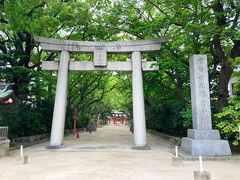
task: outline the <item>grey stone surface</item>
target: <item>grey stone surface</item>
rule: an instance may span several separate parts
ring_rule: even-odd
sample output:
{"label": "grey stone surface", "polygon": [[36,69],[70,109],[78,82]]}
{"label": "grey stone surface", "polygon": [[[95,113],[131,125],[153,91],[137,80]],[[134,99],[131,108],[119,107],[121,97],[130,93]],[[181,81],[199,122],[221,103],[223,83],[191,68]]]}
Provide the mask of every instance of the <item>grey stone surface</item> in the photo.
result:
{"label": "grey stone surface", "polygon": [[123,71],[128,72],[132,71],[132,67],[131,62],[125,62],[115,61],[111,61],[107,62],[107,66],[103,67],[98,67],[94,66],[94,63],[90,61],[73,61],[75,62],[70,62],[69,69],[71,71]]}
{"label": "grey stone surface", "polygon": [[131,148],[134,150],[150,150],[152,148],[148,146],[132,146]]}
{"label": "grey stone surface", "polygon": [[57,82],[56,93],[54,107],[53,117],[51,133],[50,142],[50,146],[61,146],[63,143],[64,132],[65,122],[66,111],[67,99],[67,95],[68,75],[68,69],[70,57],[69,52],[65,51],[62,51],[61,54],[59,65],[58,77]]}
{"label": "grey stone surface", "polygon": [[219,130],[200,130],[192,129],[188,129],[188,138],[200,140],[220,140],[220,135]]}
{"label": "grey stone surface", "polygon": [[98,47],[94,49],[94,66],[98,66],[102,67],[107,66],[107,54],[106,47]]}
{"label": "grey stone surface", "polygon": [[159,132],[149,129],[147,129],[147,132],[154,136],[158,137],[159,138],[172,146],[176,146],[176,145],[180,147],[181,145],[181,143],[182,139],[178,137],[173,136]]}
{"label": "grey stone surface", "polygon": [[0,141],[2,141],[8,139],[8,127],[6,126],[0,126]]}
{"label": "grey stone surface", "polygon": [[19,156],[16,158],[16,162],[19,164],[27,164],[28,162],[28,156],[26,155],[22,155],[24,156]]}
{"label": "grey stone surface", "polygon": [[60,149],[67,148],[63,145],[59,145],[61,146],[47,146],[46,149]]}
{"label": "grey stone surface", "polygon": [[220,135],[218,130],[212,130],[212,125],[210,104],[209,83],[208,77],[207,56],[205,55],[193,55],[190,59],[190,77],[191,91],[192,113],[193,129],[188,130],[188,138],[183,138],[182,140],[181,147],[182,151],[186,152],[192,155],[231,155],[231,152],[228,141],[224,140],[220,140]]}
{"label": "grey stone surface", "polygon": [[187,138],[183,138],[182,141],[181,147],[182,151],[186,152],[192,155],[198,156],[199,155],[231,155],[231,152],[228,141],[224,140],[198,140]]}
{"label": "grey stone surface", "polygon": [[[165,142],[169,144],[173,147],[176,145],[179,147],[181,147],[181,143],[182,139],[178,137],[171,136],[163,133],[148,129],[147,130],[148,134],[156,138],[158,138]],[[203,158],[204,161],[225,161],[236,162],[240,162],[240,158],[239,156],[225,155],[204,155]],[[183,161],[199,161],[199,156],[190,155],[189,153],[185,152],[180,149],[179,150],[179,157],[182,157],[183,159]],[[175,156],[175,152],[173,148],[172,152]]]}
{"label": "grey stone surface", "polygon": [[57,71],[59,66],[59,61],[42,61],[42,70]]}
{"label": "grey stone surface", "polygon": [[194,180],[211,180],[211,176],[209,172],[205,171],[202,172],[198,171],[194,171]]}
{"label": "grey stone surface", "polygon": [[183,161],[182,157],[172,157],[172,165],[175,166],[183,166]]}
{"label": "grey stone surface", "polygon": [[95,48],[98,47],[106,47],[107,52],[112,54],[131,53],[135,51],[139,51],[143,53],[153,52],[155,51],[159,51],[161,44],[167,41],[167,37],[163,37],[155,39],[142,40],[128,41],[106,42],[81,41],[62,40],[47,38],[36,36],[34,36],[35,40],[40,43],[42,49],[49,52],[59,52],[63,50],[66,51],[78,53],[93,53]]}
{"label": "grey stone surface", "polygon": [[134,134],[134,145],[137,147],[145,147],[147,146],[146,139],[146,127],[145,118],[144,99],[143,85],[142,72],[142,68],[141,53],[139,52],[133,52],[132,55],[132,86],[133,106],[133,114]]}
{"label": "grey stone surface", "polygon": [[20,145],[22,145],[27,146],[25,145],[30,145],[42,142],[49,140],[50,135],[48,134],[42,134],[40,135],[30,136],[18,138],[13,139],[10,144],[10,146],[11,148],[9,149],[14,149],[20,147]]}
{"label": "grey stone surface", "polygon": [[0,158],[3,157],[7,156],[9,152],[9,148],[10,140],[6,139],[7,140],[0,141]]}
{"label": "grey stone surface", "polygon": [[[105,67],[95,67],[93,62],[89,61],[70,61],[69,68],[70,71],[121,71],[128,72],[132,71],[132,65],[131,61],[122,62],[118,61],[111,61],[107,62],[107,66]],[[59,70],[58,69],[59,63],[58,61],[43,61],[42,64],[42,70],[55,71]],[[157,66],[153,66],[151,65],[157,63],[154,61],[142,61],[142,70],[145,71],[154,71],[159,70],[159,67]]]}
{"label": "grey stone surface", "polygon": [[[203,161],[220,161],[227,162],[225,161],[232,162],[240,162],[240,157],[237,155],[203,155],[202,157]],[[183,161],[199,161],[199,156],[195,156],[191,155],[188,153],[184,152],[181,150],[179,150],[179,156],[183,158]]]}
{"label": "grey stone surface", "polygon": [[[36,144],[43,142],[48,141],[50,137],[50,133],[48,134],[42,134],[31,136],[29,136],[18,138],[13,139],[10,143],[10,150],[17,149],[21,146],[19,145],[23,145],[24,147]],[[73,133],[73,129],[65,129],[64,132],[65,135],[71,134]],[[84,128],[78,128],[77,131],[86,131],[86,129]]]}
{"label": "grey stone surface", "polygon": [[208,73],[207,60],[207,56],[205,55],[193,55],[190,59],[190,73],[191,93],[192,112],[193,124],[193,129],[212,129],[211,111],[210,106],[210,99],[209,88]]}

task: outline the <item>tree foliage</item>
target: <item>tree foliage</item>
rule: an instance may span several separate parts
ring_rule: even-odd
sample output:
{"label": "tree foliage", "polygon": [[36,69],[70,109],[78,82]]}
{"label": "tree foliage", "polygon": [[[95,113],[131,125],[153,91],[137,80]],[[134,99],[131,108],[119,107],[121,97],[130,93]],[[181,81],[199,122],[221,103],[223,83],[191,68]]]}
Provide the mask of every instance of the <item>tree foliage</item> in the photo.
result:
{"label": "tree foliage", "polygon": [[[234,96],[229,99],[230,104],[226,107],[224,107],[223,111],[217,114],[215,114],[215,121],[217,128],[221,131],[221,135],[222,133],[224,139],[229,140],[233,145],[238,147],[239,149],[240,147],[240,82],[238,82],[234,84]],[[239,72],[235,74],[235,75],[239,77]]]}

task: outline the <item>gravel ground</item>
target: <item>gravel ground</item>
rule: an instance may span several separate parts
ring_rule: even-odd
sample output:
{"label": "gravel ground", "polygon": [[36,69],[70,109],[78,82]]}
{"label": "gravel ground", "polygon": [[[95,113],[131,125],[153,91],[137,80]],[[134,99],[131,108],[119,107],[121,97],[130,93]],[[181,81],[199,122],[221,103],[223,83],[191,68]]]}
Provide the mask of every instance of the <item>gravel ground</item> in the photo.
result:
{"label": "gravel ground", "polygon": [[[100,128],[95,132],[90,135],[88,132],[81,132],[79,140],[72,135],[65,136],[64,143],[65,147],[58,150],[50,150],[45,148],[50,144],[47,142],[31,146],[24,149],[26,155],[28,155],[29,160],[28,164],[20,165],[16,164],[16,158],[20,153],[16,150],[11,151],[9,156],[0,159],[0,180],[45,180],[65,180],[70,179],[93,180],[144,180],[193,180],[193,171],[199,170],[198,162],[184,162],[182,167],[172,167],[172,154],[173,148],[164,142],[158,139],[148,135],[148,145],[151,146],[151,150],[140,151],[131,149],[133,142],[133,137],[128,126],[118,126],[112,125]],[[204,162],[204,169],[211,173],[212,180],[240,180],[240,162],[209,162]]]}

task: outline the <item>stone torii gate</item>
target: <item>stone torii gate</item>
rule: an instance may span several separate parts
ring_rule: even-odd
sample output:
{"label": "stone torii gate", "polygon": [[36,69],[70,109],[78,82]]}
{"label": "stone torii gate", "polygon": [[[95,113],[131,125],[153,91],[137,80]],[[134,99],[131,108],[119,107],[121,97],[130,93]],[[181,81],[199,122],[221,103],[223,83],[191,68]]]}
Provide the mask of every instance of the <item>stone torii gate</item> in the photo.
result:
{"label": "stone torii gate", "polygon": [[[132,71],[132,83],[133,105],[134,129],[134,148],[139,149],[148,149],[146,139],[146,131],[145,116],[142,71],[151,71],[158,70],[158,67],[151,65],[157,62],[144,61],[141,57],[141,53],[158,52],[162,43],[166,42],[167,37],[163,37],[156,39],[115,42],[98,42],[80,41],[62,40],[52,39],[36,36],[35,35],[35,40],[40,43],[41,48],[47,52],[61,52],[60,61],[43,61],[42,66],[42,70],[58,70],[58,74],[54,109],[50,143],[50,148],[62,147],[63,143],[65,120],[67,100],[68,71]],[[113,62],[107,61],[107,54],[132,54],[132,60],[128,60],[124,62],[117,61]],[[94,54],[94,61],[75,61],[70,60],[70,53],[89,54]]]}
{"label": "stone torii gate", "polygon": [[[151,65],[156,62],[145,61],[141,59],[141,54],[144,53],[155,52],[159,50],[162,43],[166,42],[166,37],[157,39],[115,42],[98,42],[76,41],[50,39],[36,36],[35,40],[40,43],[42,49],[48,52],[61,52],[60,61],[43,61],[42,66],[42,70],[58,70],[58,75],[56,93],[53,117],[50,144],[51,148],[61,147],[63,143],[67,96],[68,70],[79,71],[132,71],[133,112],[134,124],[134,148],[139,149],[148,149],[146,141],[146,133],[145,116],[142,71],[151,71],[158,70],[158,67]],[[193,55],[190,59],[190,75],[191,95],[193,122],[193,129],[188,129],[188,137],[182,139],[181,149],[186,152],[192,155],[231,155],[231,151],[227,140],[221,140],[219,131],[212,128],[209,86],[207,60],[207,55]],[[94,54],[94,61],[70,61],[70,53],[83,53]],[[132,60],[128,60],[124,62],[111,62],[107,61],[107,54],[132,54]]]}

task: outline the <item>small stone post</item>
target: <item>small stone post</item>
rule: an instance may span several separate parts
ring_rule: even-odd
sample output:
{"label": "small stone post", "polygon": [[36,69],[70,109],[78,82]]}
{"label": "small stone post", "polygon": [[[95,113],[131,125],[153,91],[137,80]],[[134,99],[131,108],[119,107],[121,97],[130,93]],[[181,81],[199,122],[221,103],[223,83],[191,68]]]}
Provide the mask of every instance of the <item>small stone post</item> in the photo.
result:
{"label": "small stone post", "polygon": [[200,170],[201,171],[194,171],[194,180],[211,180],[211,176],[209,172],[203,170],[202,156],[199,156]]}
{"label": "small stone post", "polygon": [[183,160],[180,156],[179,158],[178,152],[178,148],[179,147],[175,146],[175,155],[176,156],[172,157],[172,165],[175,166],[183,166]]}
{"label": "small stone post", "polygon": [[204,171],[202,172],[198,171],[194,171],[194,180],[211,180],[211,176],[209,172]]}
{"label": "small stone post", "polygon": [[19,164],[27,164],[28,162],[28,156],[26,155],[24,155],[23,150],[23,145],[21,145],[20,148],[20,157],[19,155],[16,159],[16,162]]}
{"label": "small stone post", "polygon": [[68,51],[63,51],[62,50],[59,64],[58,77],[57,81],[56,94],[54,108],[53,118],[51,134],[50,143],[50,148],[59,147],[63,145],[64,130],[65,124],[66,109],[67,101],[67,94],[68,74],[68,68],[69,64],[70,56]]}

